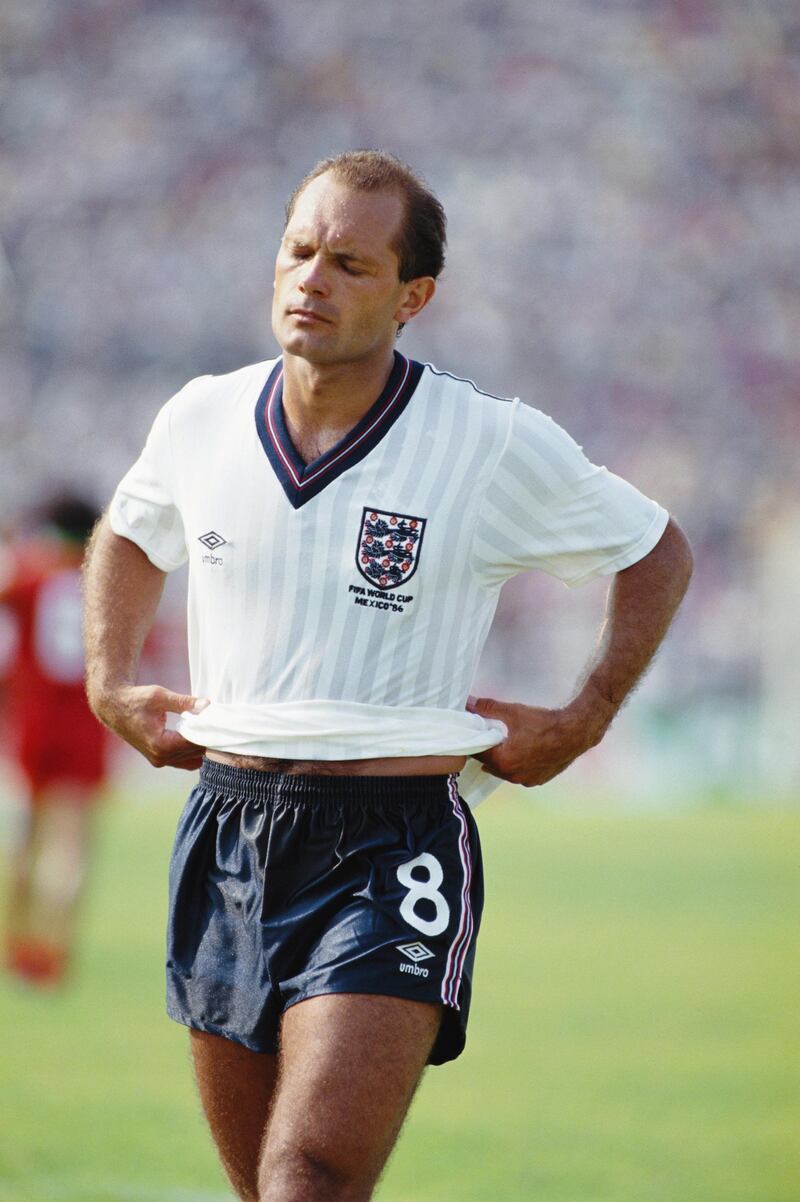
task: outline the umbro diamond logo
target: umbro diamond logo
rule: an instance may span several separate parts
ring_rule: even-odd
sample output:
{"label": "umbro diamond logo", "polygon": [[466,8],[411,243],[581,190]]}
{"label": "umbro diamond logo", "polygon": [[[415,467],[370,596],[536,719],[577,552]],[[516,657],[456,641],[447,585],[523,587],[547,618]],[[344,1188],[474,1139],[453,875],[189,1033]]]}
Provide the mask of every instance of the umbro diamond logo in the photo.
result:
{"label": "umbro diamond logo", "polygon": [[434,953],[429,950],[425,945],[418,941],[410,943],[404,944],[397,946],[397,950],[407,957],[415,963],[434,957]]}
{"label": "umbro diamond logo", "polygon": [[215,531],[212,530],[199,537],[198,541],[205,545],[210,550],[214,550],[221,546],[226,544],[227,540]]}

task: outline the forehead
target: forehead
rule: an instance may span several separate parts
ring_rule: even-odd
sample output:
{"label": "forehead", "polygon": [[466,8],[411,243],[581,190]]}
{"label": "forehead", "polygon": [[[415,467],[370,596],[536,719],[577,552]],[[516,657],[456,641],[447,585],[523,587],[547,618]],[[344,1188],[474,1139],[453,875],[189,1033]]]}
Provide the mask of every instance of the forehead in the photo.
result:
{"label": "forehead", "polygon": [[288,238],[310,239],[334,251],[355,250],[374,259],[398,259],[393,247],[403,216],[403,200],[399,193],[391,191],[367,192],[351,189],[327,172],[310,182],[298,197],[284,236]]}

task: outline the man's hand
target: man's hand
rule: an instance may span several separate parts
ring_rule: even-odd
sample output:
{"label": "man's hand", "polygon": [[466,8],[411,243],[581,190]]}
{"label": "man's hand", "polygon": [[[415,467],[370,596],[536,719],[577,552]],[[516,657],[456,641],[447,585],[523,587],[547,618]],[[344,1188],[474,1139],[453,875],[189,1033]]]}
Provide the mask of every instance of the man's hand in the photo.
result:
{"label": "man's hand", "polygon": [[122,686],[93,705],[97,717],[148,759],[151,764],[157,767],[171,766],[193,771],[201,766],[204,752],[203,748],[186,740],[177,732],[166,728],[166,714],[186,712],[198,713],[208,705],[208,701],[174,693],[160,686]]}
{"label": "man's hand", "polygon": [[107,515],[98,524],[87,550],[84,572],[84,629],[87,664],[86,696],[95,715],[159,768],[168,765],[193,770],[201,766],[204,750],[166,727],[166,714],[188,711],[198,714],[209,701],[177,694],[159,686],[135,686],[141,647],[153,621],[166,577],[132,541],[113,533]]}
{"label": "man's hand", "polygon": [[478,755],[486,772],[509,782],[529,786],[541,785],[558,775],[587,750],[600,742],[616,711],[616,707],[598,696],[590,703],[581,698],[560,709],[548,709],[482,698],[469,698],[466,709],[485,718],[499,719],[505,723],[509,733],[502,743]]}

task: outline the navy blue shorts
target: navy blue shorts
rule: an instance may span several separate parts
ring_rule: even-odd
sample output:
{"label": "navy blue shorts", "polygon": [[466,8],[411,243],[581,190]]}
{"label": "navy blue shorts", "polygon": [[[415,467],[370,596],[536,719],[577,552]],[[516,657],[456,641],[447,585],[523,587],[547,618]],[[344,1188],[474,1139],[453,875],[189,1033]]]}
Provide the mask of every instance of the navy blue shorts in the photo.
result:
{"label": "navy blue shorts", "polygon": [[258,1052],[277,1052],[282,1012],[309,997],[334,993],[379,994],[444,1005],[443,1022],[429,1059],[434,1065],[457,1057],[464,1047],[477,933],[483,902],[482,868],[477,828],[467,806],[458,797],[456,776],[398,777],[284,775],[235,768],[206,760],[180,819],[170,869],[167,977],[167,1010],[172,1018],[190,1027],[219,1034]]}

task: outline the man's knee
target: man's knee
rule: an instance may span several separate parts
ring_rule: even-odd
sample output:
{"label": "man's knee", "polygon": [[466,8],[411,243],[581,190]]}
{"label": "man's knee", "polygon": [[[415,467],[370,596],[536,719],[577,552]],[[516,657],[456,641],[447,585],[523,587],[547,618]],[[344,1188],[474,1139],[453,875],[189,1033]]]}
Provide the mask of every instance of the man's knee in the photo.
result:
{"label": "man's knee", "polygon": [[305,1148],[286,1148],[267,1156],[262,1163],[259,1176],[260,1188],[258,1202],[366,1202],[371,1197],[375,1175],[363,1166],[349,1165],[336,1156]]}

